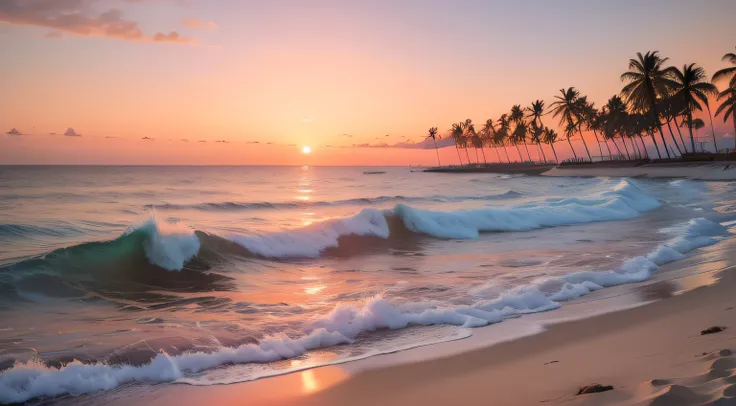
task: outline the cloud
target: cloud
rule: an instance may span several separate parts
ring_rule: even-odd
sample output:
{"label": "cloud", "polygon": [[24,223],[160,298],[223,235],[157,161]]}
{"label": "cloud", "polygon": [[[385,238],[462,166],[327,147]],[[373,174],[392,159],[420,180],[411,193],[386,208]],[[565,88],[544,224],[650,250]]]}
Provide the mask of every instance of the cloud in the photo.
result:
{"label": "cloud", "polygon": [[50,31],[44,35],[44,38],[51,39],[56,39],[61,38],[63,37],[63,33],[60,31]]}
{"label": "cloud", "polygon": [[190,28],[214,29],[219,27],[215,22],[211,21],[203,21],[195,19],[186,19],[181,22],[185,25]]}
{"label": "cloud", "polygon": [[[1,0],[0,5],[0,23],[15,25],[24,25],[48,28],[60,33],[67,33],[79,36],[112,38],[124,40],[156,42],[195,43],[194,39],[183,37],[175,31],[166,34],[159,32],[152,35],[144,35],[137,22],[123,18],[123,12],[117,9],[111,9],[95,16],[89,6],[95,0]],[[58,34],[48,33],[46,38],[58,38]]]}
{"label": "cloud", "polygon": [[315,120],[311,117],[306,117],[299,120],[303,123],[311,123]]}

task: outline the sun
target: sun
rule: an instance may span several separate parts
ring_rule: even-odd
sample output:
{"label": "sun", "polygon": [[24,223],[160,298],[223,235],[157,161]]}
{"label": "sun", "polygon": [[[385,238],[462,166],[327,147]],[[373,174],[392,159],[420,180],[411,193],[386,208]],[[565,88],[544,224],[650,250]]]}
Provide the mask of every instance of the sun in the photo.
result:
{"label": "sun", "polygon": [[303,146],[302,150],[300,151],[304,154],[310,154],[311,152],[311,148],[308,146]]}

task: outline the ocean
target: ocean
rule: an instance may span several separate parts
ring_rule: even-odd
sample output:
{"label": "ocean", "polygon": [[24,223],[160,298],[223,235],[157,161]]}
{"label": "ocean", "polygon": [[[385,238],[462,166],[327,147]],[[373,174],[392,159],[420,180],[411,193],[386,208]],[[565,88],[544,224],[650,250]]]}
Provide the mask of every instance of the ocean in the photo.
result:
{"label": "ocean", "polygon": [[736,216],[736,183],[606,178],[556,178],[494,174],[432,174],[405,167],[0,167],[0,404],[104,391],[147,382],[209,385],[239,382],[467,337],[476,330],[527,314],[554,310],[611,286],[631,286],[654,277],[667,264],[682,260],[693,251],[731,237]]}

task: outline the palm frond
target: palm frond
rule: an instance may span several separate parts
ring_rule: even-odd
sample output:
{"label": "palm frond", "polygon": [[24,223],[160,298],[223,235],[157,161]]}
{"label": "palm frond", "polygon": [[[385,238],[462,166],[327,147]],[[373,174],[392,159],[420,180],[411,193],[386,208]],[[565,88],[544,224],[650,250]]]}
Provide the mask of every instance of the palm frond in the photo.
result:
{"label": "palm frond", "polygon": [[730,67],[719,70],[715,73],[712,78],[712,82],[717,82],[723,79],[726,79],[732,76],[736,76],[736,67]]}

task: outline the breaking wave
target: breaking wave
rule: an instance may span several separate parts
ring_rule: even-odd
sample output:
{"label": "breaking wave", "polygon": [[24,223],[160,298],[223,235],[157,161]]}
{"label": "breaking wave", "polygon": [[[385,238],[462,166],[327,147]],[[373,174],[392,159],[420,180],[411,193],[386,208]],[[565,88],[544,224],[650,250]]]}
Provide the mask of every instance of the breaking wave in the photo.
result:
{"label": "breaking wave", "polygon": [[[453,307],[437,307],[430,304],[414,303],[410,306],[394,303],[380,296],[372,297],[359,306],[340,304],[326,315],[307,323],[302,337],[277,336],[265,339],[256,344],[247,344],[235,348],[223,347],[211,352],[189,352],[177,355],[159,354],[148,363],[140,366],[106,364],[102,363],[86,364],[76,361],[58,368],[48,367],[39,361],[18,362],[10,369],[0,374],[0,403],[23,402],[33,398],[66,394],[79,394],[112,389],[123,384],[137,381],[164,382],[179,380],[190,374],[228,364],[263,363],[296,357],[314,349],[352,343],[360,334],[381,329],[400,329],[412,325],[429,325],[444,324],[472,328],[500,322],[510,317],[557,309],[564,302],[606,287],[647,280],[664,264],[681,258],[694,249],[715,243],[729,231],[726,227],[703,218],[698,218],[660,231],[672,237],[646,255],[630,259],[615,269],[599,272],[578,272],[559,277],[538,280],[504,292],[498,292],[496,284],[481,285],[470,292],[476,299],[475,304]],[[333,231],[352,231],[356,223],[374,221],[373,225],[380,233],[382,217],[365,214],[352,222],[333,224]],[[189,252],[177,248],[176,253]]]}
{"label": "breaking wave", "polygon": [[611,189],[591,197],[559,199],[521,205],[494,207],[474,210],[440,211],[423,210],[400,204],[392,210],[383,211],[368,208],[353,217],[330,220],[299,229],[267,234],[245,235],[234,235],[227,237],[232,241],[241,245],[256,255],[273,258],[318,257],[325,249],[340,247],[340,238],[352,235],[388,239],[392,234],[409,232],[444,239],[466,239],[477,238],[481,232],[526,231],[548,227],[579,224],[602,221],[632,219],[660,206],[660,202],[632,183],[624,180]]}
{"label": "breaking wave", "polygon": [[[218,274],[202,272],[211,269],[210,260],[218,260],[229,254],[245,257],[256,257],[280,260],[326,256],[348,256],[390,249],[414,249],[422,238],[460,239],[476,238],[483,232],[523,231],[549,227],[634,218],[660,206],[660,202],[630,182],[624,180],[611,189],[588,197],[553,199],[519,205],[501,205],[473,210],[431,211],[400,204],[389,210],[366,208],[354,216],[323,221],[301,228],[278,232],[228,235],[222,236],[195,230],[182,223],[171,223],[152,218],[111,241],[86,243],[56,250],[44,255],[0,267],[0,285],[11,286],[9,290],[28,289],[45,293],[58,287],[64,295],[81,291],[96,291],[115,285],[117,291],[127,287],[137,290],[136,283],[173,290],[207,291],[213,288],[212,284],[229,278]],[[46,231],[4,225],[2,230],[13,234]],[[676,255],[663,247],[659,256]]]}

